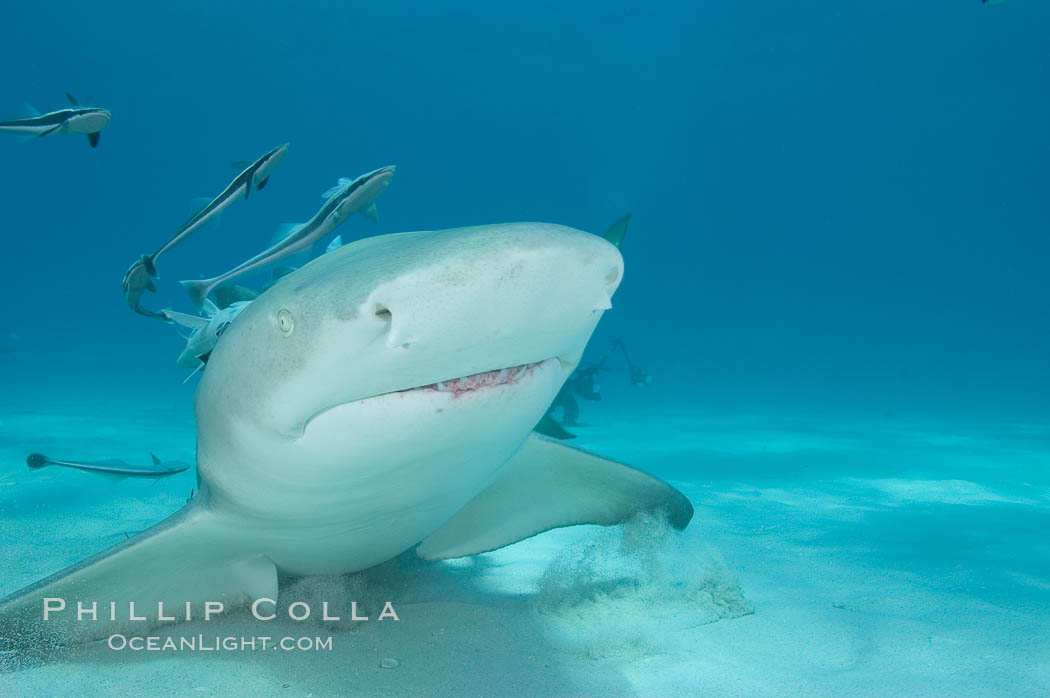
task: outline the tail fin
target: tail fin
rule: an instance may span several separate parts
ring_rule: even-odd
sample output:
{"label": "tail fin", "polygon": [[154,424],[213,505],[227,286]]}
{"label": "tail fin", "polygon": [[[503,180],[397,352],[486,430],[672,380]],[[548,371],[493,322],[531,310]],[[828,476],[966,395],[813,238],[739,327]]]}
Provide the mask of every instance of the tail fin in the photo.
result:
{"label": "tail fin", "polygon": [[46,466],[50,464],[50,460],[45,455],[37,453],[33,453],[28,456],[26,460],[28,466],[32,469],[38,469]]}
{"label": "tail fin", "polygon": [[211,280],[184,280],[179,282],[186,290],[189,297],[194,306],[199,309],[204,308],[204,302],[211,289]]}

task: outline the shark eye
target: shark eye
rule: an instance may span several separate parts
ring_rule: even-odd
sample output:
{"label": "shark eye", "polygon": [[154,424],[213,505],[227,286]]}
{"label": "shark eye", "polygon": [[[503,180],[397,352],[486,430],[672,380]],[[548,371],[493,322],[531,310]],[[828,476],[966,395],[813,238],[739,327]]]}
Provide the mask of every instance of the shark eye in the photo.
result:
{"label": "shark eye", "polygon": [[291,313],[285,309],[281,309],[277,315],[277,323],[279,328],[284,335],[287,336],[291,334],[294,328],[294,321]]}

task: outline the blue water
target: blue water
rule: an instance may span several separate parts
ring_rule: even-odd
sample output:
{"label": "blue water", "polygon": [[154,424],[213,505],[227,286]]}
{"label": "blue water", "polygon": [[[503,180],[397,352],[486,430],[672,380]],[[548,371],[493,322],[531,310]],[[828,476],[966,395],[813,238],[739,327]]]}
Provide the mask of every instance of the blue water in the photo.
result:
{"label": "blue water", "polygon": [[67,90],[115,113],[97,151],[62,137],[26,144],[3,140],[5,274],[2,283],[12,311],[6,323],[27,341],[13,384],[97,387],[130,383],[151,391],[168,391],[180,374],[169,365],[178,343],[166,328],[129,314],[120,299],[119,278],[137,254],[154,249],[188,217],[191,198],[217,194],[233,174],[228,166],[288,140],[293,145],[268,190],[226,213],[221,230],[201,233],[166,258],[155,306],[186,307],[177,279],[216,274],[265,246],[279,223],[306,219],[336,179],[396,163],[397,177],[380,202],[380,225],[356,218],[343,229],[344,237],[512,220],[548,220],[600,232],[625,211],[635,215],[626,245],[627,278],[593,345],[621,335],[656,372],[659,400],[746,408],[755,404],[902,413],[918,410],[1046,415],[1050,382],[1048,305],[1050,97],[1045,85],[1050,7],[1030,0],[985,8],[975,1],[838,5],[823,2],[665,3],[591,6],[543,2],[496,9],[482,2],[356,4],[206,3],[17,4],[6,9],[0,44],[0,106],[13,117],[25,101],[44,111],[60,107]]}
{"label": "blue water", "polygon": [[[18,334],[17,350],[0,356],[2,405],[103,404],[126,416],[142,405],[170,405],[188,418],[195,381],[173,363],[183,344],[169,326],[130,313],[121,296],[120,278],[137,255],[157,249],[191,213],[191,198],[216,195],[235,174],[231,161],[250,160],[286,140],[292,146],[267,188],[228,209],[219,226],[199,233],[164,257],[157,293],[144,296],[147,307],[192,310],[176,280],[214,276],[267,246],[279,224],[307,220],[335,181],[393,163],[398,172],[378,203],[378,225],[357,215],[339,230],[345,241],[376,234],[510,221],[551,221],[601,234],[622,213],[634,214],[624,248],[626,278],[588,348],[593,361],[618,337],[654,381],[647,389],[631,387],[623,370],[605,375],[602,409],[584,404],[584,417],[631,425],[633,414],[674,418],[761,414],[763,428],[804,415],[857,419],[881,429],[922,420],[972,425],[1045,424],[1050,417],[1050,59],[1050,4],[1038,0],[845,3],[803,1],[606,3],[385,2],[78,3],[62,1],[4,7],[0,43],[0,120],[19,116],[23,102],[45,111],[63,107],[66,90],[114,113],[95,150],[80,136],[49,137],[23,144],[0,133],[3,332]],[[691,482],[721,481],[733,460],[684,456],[665,432],[618,433],[651,470]],[[1037,511],[1003,519],[939,518],[937,530],[971,524],[1003,539],[1046,520],[1045,494]],[[1010,488],[1045,482],[1046,431],[1023,445],[1025,471],[1011,470]],[[815,466],[820,472],[896,478],[897,468],[859,456]],[[949,460],[922,464],[923,479],[968,480],[973,473]],[[756,481],[792,477],[773,460],[748,462]],[[907,519],[879,529],[893,559]],[[1046,576],[1045,549],[1024,573]],[[982,461],[980,482],[995,482],[993,467]],[[258,273],[243,280],[258,288],[268,277]]]}

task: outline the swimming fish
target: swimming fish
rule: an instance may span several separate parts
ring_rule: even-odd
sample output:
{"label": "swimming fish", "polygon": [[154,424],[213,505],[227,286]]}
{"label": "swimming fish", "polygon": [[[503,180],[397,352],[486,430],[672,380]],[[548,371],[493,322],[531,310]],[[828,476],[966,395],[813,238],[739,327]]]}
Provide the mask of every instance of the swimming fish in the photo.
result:
{"label": "swimming fish", "polygon": [[109,459],[93,461],[64,461],[51,459],[42,454],[34,453],[28,456],[26,462],[31,469],[38,469],[50,465],[60,466],[94,473],[124,477],[157,478],[170,476],[187,470],[190,465],[177,461],[163,462],[155,455],[151,453],[152,467],[135,466],[117,459]]}
{"label": "swimming fish", "polygon": [[176,234],[151,255],[142,255],[126,272],[122,285],[127,304],[134,311],[145,316],[165,320],[165,315],[142,308],[140,301],[145,291],[157,292],[152,280],[158,277],[156,262],[159,256],[186,238],[220,213],[243,194],[246,199],[253,186],[261,190],[266,184],[273,171],[282,159],[290,144],[286,143],[269,151],[254,162],[245,166],[224,191],[205,205],[185,222]]}
{"label": "swimming fish", "polygon": [[291,255],[306,250],[356,213],[374,209],[374,200],[385,190],[395,171],[395,166],[387,166],[362,175],[353,180],[341,178],[337,185],[324,192],[325,203],[309,222],[289,225],[286,235],[262,252],[221,275],[210,279],[180,281],[196,307],[202,307],[205,298],[216,286],[254,269],[272,264]]}
{"label": "swimming fish", "polygon": [[87,136],[90,146],[97,147],[100,133],[111,121],[111,112],[105,109],[81,106],[71,94],[65,93],[72,107],[51,112],[41,115],[31,108],[32,116],[20,119],[0,122],[0,132],[12,133],[40,137],[51,135],[83,134]]}
{"label": "swimming fish", "polygon": [[149,272],[152,267],[147,256],[143,255],[140,259],[133,263],[125,274],[122,283],[123,294],[128,305],[134,312],[149,317],[162,320],[168,320],[162,314],[151,311],[143,307],[140,302],[142,297],[146,290],[157,292],[152,279],[154,275]]}
{"label": "swimming fish", "polygon": [[235,163],[235,166],[245,165],[243,169],[223,191],[187,220],[175,235],[151,255],[144,257],[147,269],[153,277],[157,277],[155,262],[165,252],[186,238],[220,213],[242,195],[247,198],[253,187],[260,190],[266,186],[273,171],[283,158],[290,144],[286,143],[269,151],[252,163]]}

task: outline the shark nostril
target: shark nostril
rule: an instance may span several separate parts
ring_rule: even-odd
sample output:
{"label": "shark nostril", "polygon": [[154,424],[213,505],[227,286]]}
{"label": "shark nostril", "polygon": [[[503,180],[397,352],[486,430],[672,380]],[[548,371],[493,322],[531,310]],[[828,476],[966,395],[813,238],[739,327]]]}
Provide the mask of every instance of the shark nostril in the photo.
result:
{"label": "shark nostril", "polygon": [[620,270],[617,266],[608,271],[605,277],[605,281],[608,286],[612,286],[618,282],[620,278]]}

